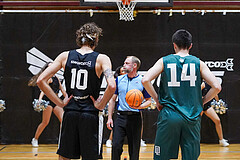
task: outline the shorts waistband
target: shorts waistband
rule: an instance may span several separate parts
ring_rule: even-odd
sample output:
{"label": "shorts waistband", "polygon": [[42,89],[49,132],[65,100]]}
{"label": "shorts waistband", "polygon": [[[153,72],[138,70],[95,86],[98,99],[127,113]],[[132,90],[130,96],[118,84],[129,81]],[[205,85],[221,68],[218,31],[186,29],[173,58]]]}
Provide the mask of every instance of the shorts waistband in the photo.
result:
{"label": "shorts waistband", "polygon": [[140,112],[126,111],[118,111],[118,113],[116,114],[121,115],[136,115],[140,114]]}

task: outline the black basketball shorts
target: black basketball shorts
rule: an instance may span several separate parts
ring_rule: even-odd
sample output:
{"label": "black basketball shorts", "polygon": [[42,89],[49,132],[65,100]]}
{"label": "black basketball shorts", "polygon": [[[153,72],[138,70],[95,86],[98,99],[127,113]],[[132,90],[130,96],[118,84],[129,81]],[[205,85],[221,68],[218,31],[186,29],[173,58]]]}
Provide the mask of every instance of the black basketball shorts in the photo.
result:
{"label": "black basketball shorts", "polygon": [[64,114],[61,129],[59,141],[59,147],[57,153],[58,154],[66,158],[75,159],[80,159],[81,156],[83,160],[92,160],[97,159],[102,156],[101,155],[102,138],[100,137],[102,132],[99,132],[99,123],[98,112],[87,112],[69,111],[65,111]]}

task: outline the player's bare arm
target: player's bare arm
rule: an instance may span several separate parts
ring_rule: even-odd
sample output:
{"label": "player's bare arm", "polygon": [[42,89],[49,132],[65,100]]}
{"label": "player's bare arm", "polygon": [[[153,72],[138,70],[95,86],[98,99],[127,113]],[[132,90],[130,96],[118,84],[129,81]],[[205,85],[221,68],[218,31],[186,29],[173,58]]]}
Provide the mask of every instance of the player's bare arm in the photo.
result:
{"label": "player's bare arm", "polygon": [[[39,97],[38,101],[39,99],[39,103],[40,102],[45,94],[43,93],[45,92],[41,91]],[[53,80],[51,78],[50,79],[49,78],[47,82],[48,84]]]}
{"label": "player's bare arm", "polygon": [[113,126],[113,119],[112,118],[114,110],[117,97],[117,93],[116,95],[115,93],[109,101],[108,110],[108,115],[107,128],[110,130],[112,130]]}
{"label": "player's bare arm", "polygon": [[164,68],[163,65],[163,60],[162,58],[160,59],[156,62],[152,68],[150,68],[144,76],[142,80],[142,83],[147,92],[149,93],[156,103],[159,110],[161,106],[158,100],[158,96],[151,82],[151,81],[159,76],[162,72]]}
{"label": "player's bare arm", "polygon": [[221,86],[219,82],[207,66],[204,62],[200,61],[200,70],[202,78],[206,81],[206,83],[210,85],[211,87],[211,88],[208,92],[203,98],[203,104],[205,104],[215,97],[221,90]]}
{"label": "player's bare arm", "polygon": [[112,65],[109,57],[103,54],[100,54],[97,59],[97,66],[96,70],[98,75],[100,75],[100,73],[103,73],[106,79],[107,83],[108,84],[104,94],[101,100],[97,101],[96,102],[92,96],[91,97],[92,101],[93,99],[94,105],[97,109],[102,110],[104,109],[107,103],[110,99],[114,93],[116,88],[116,86],[112,71]]}
{"label": "player's bare arm", "polygon": [[107,69],[103,72],[105,77],[107,78],[105,79],[109,78],[112,78],[113,76],[112,70],[108,68],[109,69]]}
{"label": "player's bare arm", "polygon": [[63,101],[57,96],[51,88],[48,83],[48,80],[55,75],[55,73],[61,69],[61,68],[65,68],[66,60],[67,60],[68,52],[64,52],[60,54],[54,61],[39,77],[37,81],[37,84],[39,88],[43,91],[48,98],[58,106],[63,107],[68,103],[71,98],[71,97],[66,96]]}
{"label": "player's bare arm", "polygon": [[150,106],[151,104],[151,98],[145,98],[145,102],[143,103],[139,106],[135,108],[134,106],[131,108],[140,109],[144,109]]}

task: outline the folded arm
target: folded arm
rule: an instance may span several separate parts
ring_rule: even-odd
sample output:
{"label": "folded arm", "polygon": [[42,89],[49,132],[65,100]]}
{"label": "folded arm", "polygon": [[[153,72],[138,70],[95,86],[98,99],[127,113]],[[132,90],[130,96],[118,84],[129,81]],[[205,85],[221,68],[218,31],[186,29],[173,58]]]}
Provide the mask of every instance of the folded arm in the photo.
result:
{"label": "folded arm", "polygon": [[65,97],[64,100],[62,100],[57,96],[49,85],[48,82],[49,79],[54,76],[56,72],[60,70],[60,69],[65,67],[66,60],[68,55],[68,52],[64,52],[60,54],[54,61],[39,77],[37,81],[37,84],[39,88],[43,91],[48,98],[58,106],[63,107],[68,103],[71,98]]}
{"label": "folded arm", "polygon": [[161,109],[161,104],[159,103],[158,96],[151,82],[152,80],[156,78],[160,75],[164,68],[163,66],[163,62],[162,58],[160,59],[156,62],[152,68],[150,68],[144,76],[142,80],[142,83],[147,92],[149,93],[156,103],[158,109]]}

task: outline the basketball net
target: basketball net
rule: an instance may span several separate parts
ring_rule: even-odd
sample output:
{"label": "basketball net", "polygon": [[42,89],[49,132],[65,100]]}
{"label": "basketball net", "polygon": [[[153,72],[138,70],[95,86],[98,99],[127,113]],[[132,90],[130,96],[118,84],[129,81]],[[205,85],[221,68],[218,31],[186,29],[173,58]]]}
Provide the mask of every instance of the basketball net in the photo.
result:
{"label": "basketball net", "polygon": [[137,2],[135,2],[131,0],[121,0],[116,2],[118,7],[120,16],[119,20],[132,21],[134,20],[133,13],[135,6]]}

